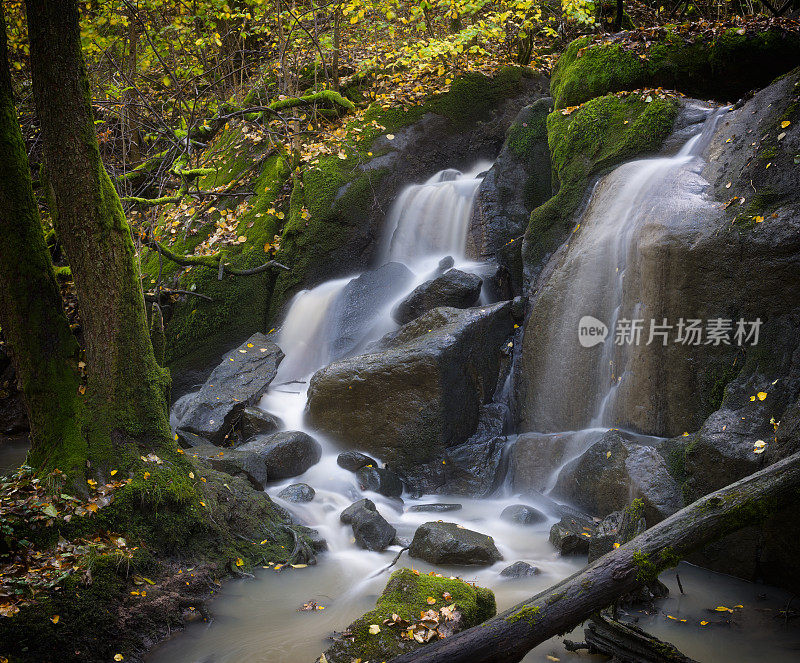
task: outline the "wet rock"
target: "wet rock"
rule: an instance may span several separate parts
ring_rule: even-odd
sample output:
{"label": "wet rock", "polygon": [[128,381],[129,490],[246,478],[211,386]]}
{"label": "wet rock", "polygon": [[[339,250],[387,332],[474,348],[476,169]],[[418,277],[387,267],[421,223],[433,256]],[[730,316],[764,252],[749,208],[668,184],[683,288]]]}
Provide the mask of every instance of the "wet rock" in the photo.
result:
{"label": "wet rock", "polygon": [[446,256],[439,261],[437,269],[439,273],[443,273],[450,269],[454,266],[455,262],[453,256]]}
{"label": "wet rock", "polygon": [[177,440],[180,446],[184,449],[211,444],[210,441],[202,437],[179,428],[176,432]]}
{"label": "wet rock", "polygon": [[619,539],[619,532],[623,514],[621,511],[615,511],[604,518],[597,526],[592,537],[589,542],[588,557],[588,562],[590,563],[614,549],[614,543],[623,543]]}
{"label": "wet rock", "polygon": [[547,490],[553,474],[573,452],[578,452],[583,449],[583,442],[575,438],[581,434],[568,432],[555,434],[525,433],[518,435],[510,454],[510,470],[512,486],[515,493],[543,492]]}
{"label": "wet rock", "polygon": [[[440,578],[416,573],[405,567],[394,572],[384,590],[377,600],[376,607],[350,624],[344,631],[352,636],[336,637],[333,644],[324,652],[324,660],[330,663],[350,663],[363,658],[369,652],[370,661],[388,661],[402,654],[412,652],[424,646],[425,636],[429,631],[420,622],[420,614],[432,609],[437,611],[446,605],[443,601],[430,606],[427,602],[427,597],[441,597],[446,594],[450,594],[449,605],[455,605],[451,620],[438,617],[438,624],[433,628],[443,637],[448,637],[457,632],[479,624],[495,615],[496,609],[494,594],[490,590],[475,586],[456,578]],[[402,623],[385,624],[384,620],[392,620],[393,615],[419,629],[418,633],[423,637],[423,643],[402,636],[406,629],[400,628]],[[372,625],[378,625],[381,630],[377,633],[369,632]]]}
{"label": "wet rock", "polygon": [[537,575],[541,572],[537,567],[531,565],[523,561],[518,561],[503,569],[500,573],[502,577],[515,579]]}
{"label": "wet rock", "polygon": [[410,284],[414,277],[413,273],[402,263],[390,262],[374,270],[365,271],[346,285],[337,300],[338,311],[335,316],[335,323],[330,331],[332,340],[330,346],[332,356],[339,357],[352,353],[358,349],[358,345],[364,334],[364,330],[372,326],[385,307],[387,301],[391,301],[400,295]]}
{"label": "wet rock", "polygon": [[520,296],[516,296],[512,301],[512,316],[516,322],[520,322],[524,320],[526,305],[526,299]]}
{"label": "wet rock", "polygon": [[495,391],[499,369],[500,348],[513,327],[508,303],[470,309],[441,308],[430,312],[382,339],[366,354],[337,361],[317,372],[311,381],[307,411],[310,424],[333,437],[344,446],[363,449],[381,458],[400,475],[416,466],[436,460],[441,461],[446,449],[464,442],[477,430],[481,405],[490,401]]}
{"label": "wet rock", "polygon": [[453,503],[434,503],[430,504],[425,504],[413,505],[408,508],[408,512],[427,512],[440,513],[444,512],[457,511],[463,508],[461,504]]}
{"label": "wet rock", "polygon": [[270,481],[275,481],[289,478],[300,475],[320,460],[321,454],[321,445],[309,435],[300,431],[285,431],[272,434],[257,436],[247,443],[237,448],[237,452],[255,454],[263,463]]}
{"label": "wet rock", "polygon": [[439,522],[429,522],[420,526],[415,532],[409,552],[410,557],[423,559],[431,564],[465,566],[488,566],[503,558],[491,537],[481,533],[461,527],[455,523]]}
{"label": "wet rock", "polygon": [[523,525],[531,525],[541,523],[547,521],[547,516],[536,509],[527,505],[519,504],[515,505],[511,505],[505,508],[500,515],[500,519]]}
{"label": "wet rock", "polygon": [[179,424],[180,428],[205,438],[216,444],[222,444],[230,434],[241,410],[257,402],[265,392],[276,373],[284,353],[262,333],[256,333],[238,348],[227,354],[199,391],[191,400]]}
{"label": "wet rock", "polygon": [[[524,233],[530,219],[531,211],[552,196],[550,154],[547,141],[546,118],[552,107],[552,98],[543,98],[522,109],[510,127],[504,146],[482,183],[476,197],[475,210],[467,241],[470,254],[484,260],[491,258],[503,265],[512,274],[519,274],[519,239]],[[521,284],[516,276],[514,287],[518,293]]]}
{"label": "wet rock", "polygon": [[181,421],[185,416],[198,392],[194,391],[180,396],[173,404],[170,409],[170,424],[173,430],[179,427]]}
{"label": "wet rock", "polygon": [[236,477],[241,477],[247,480],[258,491],[264,490],[269,478],[266,464],[260,456],[256,453],[234,449],[222,448],[206,443],[191,447],[186,453],[189,457],[203,459],[215,470]]}
{"label": "wet rock", "polygon": [[298,483],[287,486],[278,493],[278,497],[287,501],[295,503],[304,503],[312,501],[315,496],[315,490],[307,484],[303,483]]}
{"label": "wet rock", "polygon": [[376,492],[387,497],[399,497],[403,491],[403,485],[400,479],[394,472],[387,468],[378,468],[374,466],[367,466],[359,469],[356,473],[356,478],[361,489]]}
{"label": "wet rock", "polygon": [[353,504],[341,513],[340,518],[341,523],[351,525],[356,543],[362,548],[375,551],[380,551],[393,544],[396,537],[396,530],[380,515],[373,502],[367,499],[363,499]]}
{"label": "wet rock", "polygon": [[393,318],[400,324],[404,324],[437,307],[446,306],[457,308],[468,308],[474,305],[479,299],[483,280],[478,276],[455,269],[451,269],[441,276],[420,285],[396,307],[392,314]]}
{"label": "wet rock", "polygon": [[344,469],[353,472],[355,472],[363,467],[370,465],[378,467],[377,461],[362,453],[355,451],[345,451],[347,452],[340,453],[337,458],[337,464]]}
{"label": "wet rock", "polygon": [[594,524],[591,519],[575,516],[564,516],[560,521],[552,526],[549,535],[549,541],[562,555],[585,554],[589,552],[590,541],[595,529]]}
{"label": "wet rock", "polygon": [[247,407],[242,410],[239,422],[240,437],[245,442],[255,435],[271,433],[280,430],[283,426],[283,421],[275,415],[266,412],[256,407]]}
{"label": "wet rock", "polygon": [[644,503],[644,514],[650,527],[683,507],[683,501],[680,486],[670,475],[663,458],[654,447],[639,444],[632,436],[616,430],[610,430],[594,443],[579,457],[569,462],[561,471],[552,492],[578,507],[602,517],[616,510],[624,509],[632,499],[641,499]]}

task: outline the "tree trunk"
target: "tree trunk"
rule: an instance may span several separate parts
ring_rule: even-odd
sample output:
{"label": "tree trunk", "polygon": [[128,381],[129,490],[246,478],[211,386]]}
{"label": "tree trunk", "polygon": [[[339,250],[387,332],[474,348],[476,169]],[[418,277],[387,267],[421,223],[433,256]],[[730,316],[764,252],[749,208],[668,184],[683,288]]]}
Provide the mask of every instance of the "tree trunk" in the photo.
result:
{"label": "tree trunk", "polygon": [[663,570],[675,565],[688,554],[741,528],[760,521],[780,508],[800,504],[800,453],[796,453],[750,476],[702,498],[594,562],[583,570],[484,623],[408,654],[392,659],[392,663],[512,663],[520,661],[531,649],[549,638],[568,631],[617,599],[656,577]]}
{"label": "tree trunk", "polygon": [[616,5],[616,13],[615,18],[613,24],[613,31],[618,32],[621,30],[624,16],[624,0],[617,0]]}
{"label": "tree trunk", "polygon": [[[26,0],[27,9],[34,97],[42,131],[45,161],[57,205],[57,231],[69,261],[76,287],[86,347],[87,409],[83,429],[88,445],[88,457],[93,464],[103,466],[112,464],[121,469],[138,458],[141,452],[171,446],[166,398],[169,382],[168,373],[157,366],[149,336],[141,279],[131,234],[116,192],[101,161],[91,107],[90,92],[81,47],[77,0]],[[139,450],[128,443],[137,442]]]}
{"label": "tree trunk", "polygon": [[0,325],[12,351],[12,358],[25,399],[31,427],[32,462],[65,468],[72,462],[81,460],[67,456],[81,453],[81,439],[75,419],[75,402],[79,387],[76,363],[78,347],[63,311],[61,296],[54,274],[33,192],[28,162],[14,104],[7,56],[6,33],[2,6],[0,6]]}
{"label": "tree trunk", "polygon": [[333,47],[332,62],[331,66],[332,84],[333,89],[338,92],[340,87],[339,65],[340,45],[341,19],[341,7],[339,2],[335,2],[333,10],[334,14]]}

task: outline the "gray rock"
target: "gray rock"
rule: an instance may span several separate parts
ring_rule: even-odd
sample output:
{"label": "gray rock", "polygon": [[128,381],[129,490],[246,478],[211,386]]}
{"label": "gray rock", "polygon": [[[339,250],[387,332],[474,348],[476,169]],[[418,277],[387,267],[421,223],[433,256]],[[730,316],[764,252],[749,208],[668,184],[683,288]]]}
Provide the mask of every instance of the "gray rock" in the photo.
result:
{"label": "gray rock", "polygon": [[505,508],[500,515],[500,519],[523,525],[531,525],[541,523],[547,521],[547,516],[536,509],[527,505],[521,504],[511,505]]}
{"label": "gray rock", "polygon": [[588,443],[583,432],[567,432],[553,434],[531,433],[523,433],[517,436],[510,453],[510,470],[513,492],[526,494],[532,492],[540,493],[548,490],[553,473],[569,458],[583,451]]}
{"label": "gray rock", "polygon": [[592,537],[589,542],[588,559],[590,563],[614,549],[614,543],[623,543],[619,540],[620,526],[623,516],[623,512],[619,511],[615,511],[608,515],[598,524]]}
{"label": "gray rock", "polygon": [[[525,231],[533,209],[552,196],[550,154],[547,142],[546,118],[553,106],[551,98],[542,98],[521,110],[512,124],[503,148],[480,186],[476,200],[474,216],[467,239],[469,254],[484,260],[492,257],[513,274],[518,274],[520,237]],[[514,287],[518,293],[521,284],[516,277]]]}
{"label": "gray rock", "polygon": [[359,469],[356,473],[356,478],[361,489],[376,492],[387,497],[399,497],[403,491],[403,485],[400,479],[394,472],[387,468],[379,468],[372,466],[367,466]]}
{"label": "gray rock", "polygon": [[256,454],[263,463],[270,481],[275,481],[289,478],[300,475],[318,462],[321,456],[321,445],[306,433],[299,431],[285,431],[266,435],[258,436],[235,450],[241,453],[249,453]]}
{"label": "gray rock", "polygon": [[265,434],[275,432],[279,430],[283,427],[283,423],[281,419],[275,415],[266,412],[256,407],[248,407],[243,409],[240,416],[239,425],[240,436],[243,441],[247,441],[252,437],[259,434]]}
{"label": "gray rock", "polygon": [[500,363],[500,350],[513,326],[510,314],[508,303],[465,310],[440,308],[426,314],[379,341],[369,354],[338,360],[312,376],[307,409],[309,423],[349,448],[360,448],[381,458],[401,476],[409,469],[438,459],[440,465],[446,449],[464,442],[476,431],[481,405],[490,401],[495,391]]}
{"label": "gray rock", "polygon": [[353,504],[342,512],[339,519],[342,523],[351,525],[357,545],[367,550],[380,551],[393,544],[396,538],[396,530],[378,512],[373,502],[367,499],[363,499]]}
{"label": "gray rock", "polygon": [[440,513],[444,512],[457,511],[463,508],[462,504],[452,503],[434,503],[430,504],[411,505],[408,509],[409,512],[427,512]]}
{"label": "gray rock", "polygon": [[439,273],[443,273],[454,266],[455,262],[453,256],[446,256],[439,261],[437,270],[438,269]]}
{"label": "gray rock", "polygon": [[595,524],[590,517],[571,510],[562,517],[560,521],[552,526],[549,535],[549,542],[563,555],[584,554],[588,552],[591,538],[595,532]]}
{"label": "gray rock", "polygon": [[184,449],[210,444],[210,441],[206,439],[182,429],[177,429],[176,434],[179,445]]}
{"label": "gray rock", "polygon": [[536,575],[540,573],[539,569],[523,561],[518,561],[501,570],[500,574],[502,577],[514,579]]}
{"label": "gray rock", "polygon": [[521,296],[516,296],[512,301],[512,316],[516,322],[520,322],[524,319],[526,306],[526,300]]}
{"label": "gray rock", "polygon": [[639,444],[633,437],[618,430],[610,430],[594,443],[579,457],[571,461],[561,470],[552,493],[555,497],[561,497],[578,507],[602,517],[616,510],[624,509],[632,499],[642,499],[644,503],[644,514],[649,525],[653,525],[682,508],[683,500],[680,486],[670,475],[663,458],[654,447]]}
{"label": "gray rock", "polygon": [[488,566],[503,558],[491,537],[481,533],[461,527],[455,523],[437,522],[429,522],[420,526],[415,532],[409,552],[410,557],[422,559],[432,564],[462,566]]}
{"label": "gray rock", "polygon": [[241,410],[257,402],[265,392],[276,373],[278,366],[284,355],[278,346],[261,333],[256,333],[238,348],[227,354],[199,391],[191,400],[179,424],[180,428],[205,438],[216,444],[222,444],[230,434]]}
{"label": "gray rock", "polygon": [[378,467],[377,461],[362,453],[355,451],[345,451],[347,452],[340,453],[337,458],[337,464],[344,469],[353,472],[355,472],[363,467],[370,465]]}
{"label": "gray rock", "polygon": [[454,269],[450,269],[442,275],[420,285],[396,307],[392,313],[393,318],[400,324],[404,324],[435,308],[443,306],[450,306],[456,308],[469,308],[478,302],[483,281],[480,277]]}
{"label": "gray rock", "polygon": [[287,501],[295,503],[304,503],[312,501],[315,496],[315,492],[313,488],[307,484],[303,483],[299,483],[295,484],[292,484],[286,487],[278,493],[278,497]]}
{"label": "gray rock", "polygon": [[390,262],[374,270],[366,271],[348,283],[338,297],[333,318],[334,322],[330,331],[332,340],[330,344],[331,355],[338,358],[352,353],[358,349],[359,344],[364,337],[364,331],[374,324],[376,319],[385,307],[387,301],[391,301],[401,294],[414,278],[412,273],[405,265],[395,262]]}
{"label": "gray rock", "polygon": [[194,446],[187,450],[186,454],[193,458],[205,459],[213,469],[237,477],[242,477],[249,481],[253,487],[263,491],[269,479],[266,465],[259,454],[240,449],[222,448],[206,443]]}

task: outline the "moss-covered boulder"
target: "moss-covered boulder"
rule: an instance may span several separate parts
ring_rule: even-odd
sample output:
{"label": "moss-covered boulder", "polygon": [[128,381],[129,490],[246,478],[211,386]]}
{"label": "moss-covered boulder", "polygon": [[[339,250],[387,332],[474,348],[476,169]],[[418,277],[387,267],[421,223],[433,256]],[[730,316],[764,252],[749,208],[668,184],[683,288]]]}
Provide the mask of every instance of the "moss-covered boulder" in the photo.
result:
{"label": "moss-covered boulder", "polygon": [[596,98],[571,111],[554,111],[547,116],[547,133],[555,185],[558,189],[556,194],[533,211],[524,239],[523,252],[525,274],[528,279],[533,278],[541,268],[545,259],[561,245],[572,227],[575,214],[587,195],[591,179],[620,163],[637,155],[656,152],[670,133],[679,108],[679,102],[668,95],[644,94],[610,95]]}
{"label": "moss-covered boulder", "polygon": [[777,76],[800,63],[800,36],[782,25],[726,28],[717,30],[688,25],[653,29],[646,32],[645,39],[638,39],[638,32],[611,39],[583,37],[572,42],[558,61],[552,75],[551,90],[557,109],[578,105],[593,98],[617,91],[651,87],[661,87],[678,90],[695,97],[734,101],[752,89],[765,85]]}
{"label": "moss-covered boulder", "polygon": [[354,660],[373,661],[387,661],[401,654],[415,650],[427,643],[479,624],[495,615],[496,609],[494,594],[491,590],[475,586],[456,578],[446,578],[439,575],[423,575],[416,571],[406,568],[394,572],[378,600],[375,608],[350,624],[317,662],[350,663]]}

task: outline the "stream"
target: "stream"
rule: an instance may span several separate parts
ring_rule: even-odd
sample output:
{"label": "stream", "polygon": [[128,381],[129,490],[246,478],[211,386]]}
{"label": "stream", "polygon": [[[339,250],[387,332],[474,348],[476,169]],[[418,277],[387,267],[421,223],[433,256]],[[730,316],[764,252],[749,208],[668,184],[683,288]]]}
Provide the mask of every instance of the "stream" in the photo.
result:
{"label": "stream", "polygon": [[[508,477],[490,499],[440,495],[402,498],[404,503],[359,489],[353,474],[337,466],[338,447],[304,423],[307,385],[314,372],[338,359],[359,353],[398,325],[391,319],[392,308],[416,286],[432,277],[443,257],[452,256],[458,269],[484,274],[486,268],[463,255],[475,196],[488,163],[480,163],[465,173],[449,169],[403,191],[388,216],[381,250],[384,263],[401,261],[415,274],[403,292],[363,308],[354,323],[340,303],[351,277],[332,280],[294,296],[276,341],[286,355],[259,408],[280,417],[286,430],[306,430],[324,446],[321,461],[300,476],[269,486],[268,494],[302,523],[318,530],[329,545],[315,566],[302,569],[258,569],[255,580],[229,581],[209,604],[214,621],[195,623],[151,652],[148,663],[311,663],[328,645],[327,638],[373,607],[392,570],[385,570],[401,548],[392,546],[380,553],[361,550],[339,518],[340,512],[361,497],[369,497],[402,537],[411,539],[417,526],[439,518],[491,534],[504,560],[486,568],[436,567],[403,554],[397,565],[454,575],[494,590],[500,612],[577,571],[587,562],[584,556],[561,557],[547,540],[550,528],[558,519],[549,501],[517,496]],[[565,461],[551,468],[546,489],[552,488],[565,462],[578,455],[611,424],[619,380],[608,380],[608,367],[627,363],[614,347],[612,334],[590,365],[569,365],[576,324],[568,315],[593,314],[612,325],[619,316],[631,314],[622,291],[626,262],[640,228],[658,215],[660,202],[669,196],[695,195],[702,150],[714,128],[719,112],[711,111],[676,155],[621,165],[600,183],[582,221],[586,228],[568,252],[564,274],[572,283],[560,296],[564,316],[550,315],[540,340],[544,364],[535,370],[556,380],[540,379],[536,432],[575,431]],[[678,590],[675,569],[662,574],[671,594],[659,602],[656,614],[633,613],[640,625],[701,661],[735,663],[797,661],[800,656],[800,632],[776,617],[791,598],[783,591],[716,574],[684,563],[678,569],[686,594]],[[547,521],[528,527],[499,520],[501,510],[522,500],[550,515]],[[556,637],[531,651],[524,661],[604,660],[584,653],[570,654]],[[303,482],[313,487],[317,496],[307,504],[291,504],[276,496],[286,485]],[[540,569],[536,576],[506,580],[498,572],[519,559]],[[455,502],[463,508],[442,515],[408,510],[412,505]],[[298,608],[313,600],[326,610],[300,613]],[[719,606],[744,606],[730,616],[712,610]],[[575,399],[565,396],[579,387],[587,397]],[[509,388],[499,390],[498,398],[509,398]],[[491,303],[489,293],[483,293],[481,304]],[[508,435],[507,449],[514,444],[515,435]],[[570,637],[582,640],[581,628]],[[583,408],[563,407],[578,401]]]}

